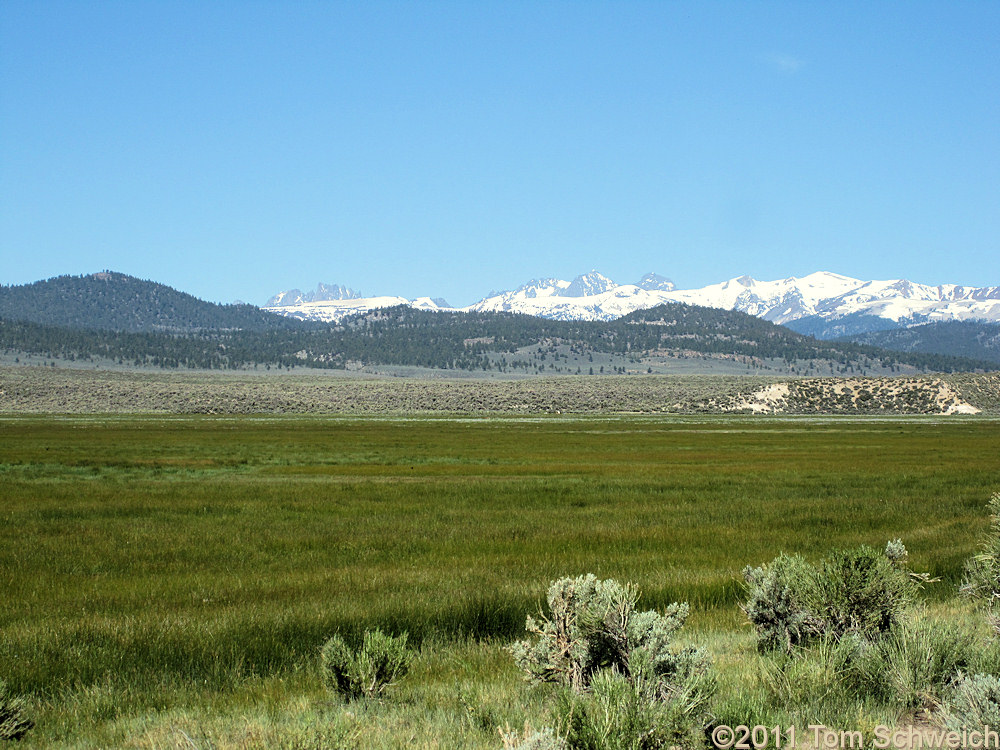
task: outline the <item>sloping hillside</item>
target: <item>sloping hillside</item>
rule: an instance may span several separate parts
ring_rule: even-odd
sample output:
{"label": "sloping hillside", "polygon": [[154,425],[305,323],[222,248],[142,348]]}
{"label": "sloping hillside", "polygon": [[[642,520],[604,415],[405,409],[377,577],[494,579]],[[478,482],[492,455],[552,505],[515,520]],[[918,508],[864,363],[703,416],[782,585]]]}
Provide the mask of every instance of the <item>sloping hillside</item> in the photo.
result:
{"label": "sloping hillside", "polygon": [[865,333],[846,337],[849,341],[866,344],[896,351],[938,354],[966,357],[1000,363],[1000,324],[974,321],[946,321],[905,328]]}
{"label": "sloping hillside", "polygon": [[984,410],[969,401],[949,383],[940,378],[930,377],[894,378],[816,378],[789,380],[765,385],[749,393],[710,400],[705,404],[706,408],[737,412],[789,414],[978,414]]}
{"label": "sloping hillside", "polygon": [[187,332],[205,330],[234,329],[258,331],[295,329],[303,325],[298,321],[263,311],[253,305],[223,305],[207,302],[167,286],[118,273],[104,272],[83,276],[61,276],[25,285],[0,287],[0,318],[52,326],[136,332]]}
{"label": "sloping hillside", "polygon": [[9,357],[24,353],[71,361],[110,360],[123,366],[217,369],[238,369],[263,365],[351,369],[376,366],[403,366],[446,370],[489,371],[514,375],[635,373],[652,371],[668,360],[689,357],[730,362],[732,374],[884,374],[991,369],[990,363],[953,357],[915,353],[897,353],[853,343],[817,341],[746,314],[671,303],[614,321],[562,321],[499,313],[433,313],[400,306],[349,319],[343,325],[297,324],[298,330],[232,330],[206,329],[185,333],[143,333],[48,326],[0,319],[0,351]]}

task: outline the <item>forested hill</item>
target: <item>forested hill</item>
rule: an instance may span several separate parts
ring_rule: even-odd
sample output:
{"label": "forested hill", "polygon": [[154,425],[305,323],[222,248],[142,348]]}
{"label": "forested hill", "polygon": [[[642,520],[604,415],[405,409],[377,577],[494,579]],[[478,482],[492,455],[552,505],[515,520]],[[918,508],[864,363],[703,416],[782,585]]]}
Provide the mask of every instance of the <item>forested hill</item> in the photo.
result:
{"label": "forested hill", "polygon": [[658,328],[649,329],[665,340],[693,337],[778,343],[799,347],[803,342],[824,347],[823,342],[815,342],[812,338],[758,317],[737,311],[679,303],[671,303],[635,311],[618,320],[627,324],[648,324]]}
{"label": "forested hill", "polygon": [[827,360],[847,364],[877,360],[887,367],[904,364],[925,370],[956,371],[991,368],[981,360],[928,354],[903,354],[857,343],[820,341],[745,313],[677,303],[671,303],[635,312],[613,321],[561,321],[514,314],[490,313],[437,313],[398,307],[347,320],[340,341],[345,358],[363,361],[377,351],[384,357],[431,348],[443,355],[457,351],[482,358],[497,352],[512,353],[529,346],[565,344],[583,352],[598,352],[632,357],[639,360],[664,351],[684,351],[762,359],[805,360]]}
{"label": "forested hill", "polygon": [[104,272],[83,276],[61,276],[25,285],[0,287],[0,318],[62,327],[137,332],[185,332],[222,329],[238,329],[251,331],[286,330],[303,327],[299,321],[264,311],[252,305],[220,305],[202,300],[164,285],[113,272]]}
{"label": "forested hill", "polygon": [[744,313],[675,303],[635,312],[614,321],[562,321],[517,314],[495,313],[454,313],[419,311],[404,307],[391,308],[350,319],[338,330],[339,348],[349,360],[362,360],[372,352],[382,351],[385,357],[412,347],[440,351],[440,355],[457,350],[482,355],[491,352],[513,352],[526,346],[561,343],[587,351],[640,356],[662,350],[685,350],[709,353],[723,353],[768,358],[805,359],[879,354],[879,350],[852,344],[821,342]]}
{"label": "forested hill", "polygon": [[392,365],[476,371],[489,370],[521,374],[594,372],[589,363],[607,362],[610,371],[644,372],[648,364],[670,352],[737,359],[751,369],[767,361],[822,362],[841,371],[896,371],[903,364],[922,371],[964,371],[992,368],[989,363],[954,357],[893,352],[853,343],[818,341],[742,313],[672,303],[608,322],[562,321],[501,313],[453,313],[420,311],[404,306],[371,312],[335,326],[263,331],[241,330],[205,330],[184,335],[59,328],[15,321],[0,321],[0,351],[9,355],[22,352],[62,359],[111,359],[127,365],[224,369],[269,365],[333,368]]}
{"label": "forested hill", "polygon": [[859,334],[846,338],[846,340],[903,352],[925,352],[944,353],[1000,363],[1000,324],[975,321],[942,321],[913,327]]}

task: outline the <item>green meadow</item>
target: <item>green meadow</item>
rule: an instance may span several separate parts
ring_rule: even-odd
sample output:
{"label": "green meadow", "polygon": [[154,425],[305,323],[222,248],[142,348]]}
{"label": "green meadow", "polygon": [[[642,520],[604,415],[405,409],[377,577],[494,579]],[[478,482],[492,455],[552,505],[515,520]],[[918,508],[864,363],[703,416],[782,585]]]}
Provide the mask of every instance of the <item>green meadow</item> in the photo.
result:
{"label": "green meadow", "polygon": [[[928,607],[949,607],[963,568],[988,524],[984,504],[1000,486],[1000,422],[974,418],[803,418],[691,417],[379,418],[208,416],[0,417],[0,676],[12,692],[26,697],[36,726],[21,744],[30,747],[500,747],[497,727],[543,721],[544,695],[522,682],[503,646],[523,634],[525,614],[537,612],[551,579],[588,572],[638,584],[644,608],[688,600],[693,613],[684,638],[707,641],[723,673],[750,645],[750,631],[739,609],[741,568],[769,561],[782,550],[817,560],[832,549],[903,538],[913,567],[943,579],[922,592]],[[416,665],[385,705],[340,704],[324,691],[317,670],[318,649],[334,631],[352,640],[373,626],[408,634],[419,650]]]}

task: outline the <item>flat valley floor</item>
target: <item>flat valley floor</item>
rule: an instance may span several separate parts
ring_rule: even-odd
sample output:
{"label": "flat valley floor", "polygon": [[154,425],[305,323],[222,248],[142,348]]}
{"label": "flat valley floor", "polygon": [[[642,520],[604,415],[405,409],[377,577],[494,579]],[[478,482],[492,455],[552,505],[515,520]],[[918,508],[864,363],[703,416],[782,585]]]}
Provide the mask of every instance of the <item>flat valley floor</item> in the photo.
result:
{"label": "flat valley floor", "polygon": [[[817,559],[836,548],[903,538],[913,568],[942,578],[921,593],[929,612],[950,611],[963,566],[988,526],[985,504],[1000,487],[1000,421],[982,417],[793,417],[657,416],[407,417],[24,415],[0,417],[0,672],[12,693],[25,696],[36,726],[21,744],[26,747],[499,747],[498,727],[545,723],[547,697],[524,683],[503,646],[523,635],[526,614],[537,614],[551,579],[588,573],[638,584],[644,609],[688,600],[693,613],[683,639],[708,644],[720,672],[720,701],[737,688],[742,663],[753,653],[751,631],[739,608],[742,567],[767,562],[783,551]],[[408,634],[420,651],[413,669],[383,705],[341,704],[324,691],[317,667],[319,647],[335,631],[352,638],[373,626]],[[772,710],[767,718],[821,720]]]}

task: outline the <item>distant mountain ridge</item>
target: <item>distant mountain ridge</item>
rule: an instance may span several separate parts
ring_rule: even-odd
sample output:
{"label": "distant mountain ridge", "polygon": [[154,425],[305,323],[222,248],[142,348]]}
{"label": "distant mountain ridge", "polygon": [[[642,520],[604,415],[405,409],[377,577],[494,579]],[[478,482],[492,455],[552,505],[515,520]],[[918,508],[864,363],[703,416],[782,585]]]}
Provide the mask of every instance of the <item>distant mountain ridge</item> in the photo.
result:
{"label": "distant mountain ridge", "polygon": [[846,337],[845,340],[901,352],[934,353],[945,351],[954,355],[1000,363],[1000,324],[974,321],[943,321],[906,328],[869,332]]}
{"label": "distant mountain ridge", "polygon": [[[428,298],[352,316],[336,324],[306,323],[247,305],[215,305],[158,283],[107,271],[87,276],[61,276],[32,284],[0,288],[0,352],[76,360],[107,361],[134,366],[220,368],[312,366],[351,369],[375,364],[519,374],[587,374],[652,372],[654,367],[669,369],[693,356],[744,373],[785,371],[797,374],[898,373],[902,367],[920,370],[989,369],[990,363],[929,353],[897,353],[849,342],[819,341],[744,312],[688,304],[664,303],[608,320],[564,320],[500,311],[448,311]],[[590,304],[596,299],[631,295],[638,285],[623,287],[595,271],[568,282],[550,279],[533,281],[512,294],[518,299]],[[343,299],[297,305],[360,305],[364,299]],[[669,280],[657,277],[645,279],[650,286],[668,286]],[[660,290],[641,290],[648,294],[671,294]]]}
{"label": "distant mountain ridge", "polygon": [[342,285],[336,284],[327,284],[320,282],[315,290],[307,293],[294,289],[279,293],[268,300],[264,307],[285,307],[305,303],[338,300],[350,300],[363,298],[361,293]]}
{"label": "distant mountain ridge", "polygon": [[119,273],[105,271],[83,276],[60,276],[24,285],[0,287],[0,319],[30,322],[43,325],[132,332],[190,333],[205,330],[246,330],[259,331],[289,329],[297,326],[295,322],[252,305],[223,305],[207,302],[159,283],[140,279]]}
{"label": "distant mountain ridge", "polygon": [[533,316],[486,312],[429,312],[402,305],[351,318],[338,325],[303,325],[287,319],[289,330],[207,329],[191,332],[139,332],[52,326],[0,318],[0,353],[131,367],[236,369],[317,367],[355,371],[367,367],[408,367],[489,372],[519,376],[556,375],[649,374],[655,372],[695,372],[720,367],[730,374],[858,375],[994,369],[991,363],[935,354],[897,353],[849,342],[819,341],[745,313],[679,304],[667,304],[609,321],[560,321]]}
{"label": "distant mountain ridge", "polygon": [[[973,320],[1000,321],[1000,286],[972,287],[950,284],[931,286],[905,280],[865,281],[829,272],[819,272],[804,276],[764,282],[745,275],[698,289],[679,290],[670,279],[650,272],[635,284],[620,284],[594,270],[568,281],[552,278],[534,279],[513,290],[492,293],[461,311],[520,313],[559,320],[612,320],[638,310],[675,302],[744,312],[819,338],[830,338],[876,330],[884,330],[940,320]],[[411,301],[399,296],[318,301],[272,306],[266,309],[307,320],[338,321],[350,315],[403,303],[426,310],[453,310],[425,296]]]}
{"label": "distant mountain ridge", "polygon": [[[449,309],[445,300],[351,297],[353,290],[325,284],[318,293],[341,298],[288,305],[281,316],[249,305],[217,305],[154,282],[110,272],[79,276],[62,276],[21,286],[0,286],[0,320],[9,351],[99,353],[115,359],[192,366],[226,362],[228,367],[257,362],[289,365],[320,362],[343,366],[368,361],[370,347],[398,349],[398,354],[371,362],[463,369],[493,366],[519,346],[540,346],[533,354],[518,353],[521,370],[546,366],[542,341],[557,339],[607,355],[628,358],[638,349],[648,352],[689,350],[712,356],[783,359],[826,360],[845,366],[858,357],[910,364],[917,367],[967,368],[996,359],[999,325],[973,322],[949,328],[946,321],[910,328],[905,327],[931,316],[911,309],[943,302],[967,313],[996,310],[995,288],[923,287],[914,284],[861,282],[829,273],[765,283],[744,276],[709,288],[712,306],[676,302],[676,296],[693,297],[690,291],[672,289],[671,280],[650,273],[635,285],[621,285],[594,271],[571,280],[539,279],[487,299],[500,310]],[[843,349],[840,343],[827,350],[789,328],[809,325],[861,342],[907,353],[903,359],[882,350]],[[836,308],[829,295],[841,288],[840,298],[854,301],[867,294],[857,311],[824,319],[820,314]],[[876,289],[907,293],[912,315],[895,320],[871,313],[888,300],[893,310],[907,312],[905,301]],[[781,327],[766,318],[785,318],[804,311],[809,313]],[[114,336],[85,337],[73,332],[83,330],[113,332]],[[434,343],[444,336],[455,339],[445,349]],[[673,301],[653,305],[639,305],[664,297]],[[615,338],[617,348],[607,349],[609,336]],[[311,318],[336,322],[303,323]],[[744,306],[752,313],[726,308]]]}

